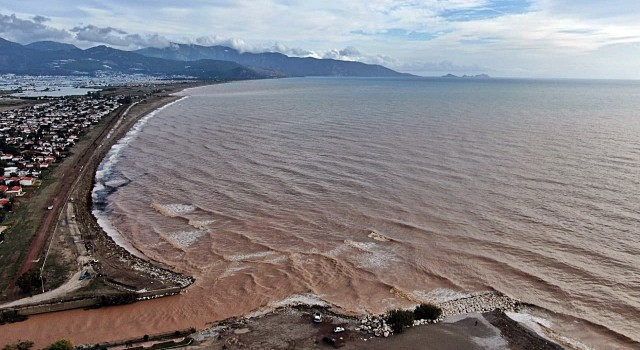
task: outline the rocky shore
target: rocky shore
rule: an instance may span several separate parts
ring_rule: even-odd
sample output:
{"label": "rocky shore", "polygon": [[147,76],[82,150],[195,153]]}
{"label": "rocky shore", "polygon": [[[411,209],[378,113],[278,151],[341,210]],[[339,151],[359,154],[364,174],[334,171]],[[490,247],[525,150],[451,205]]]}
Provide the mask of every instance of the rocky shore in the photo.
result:
{"label": "rocky shore", "polygon": [[106,283],[117,289],[131,291],[159,289],[171,287],[185,288],[195,281],[194,277],[173,271],[171,267],[136,256],[120,245],[116,243],[98,223],[91,210],[93,205],[91,196],[95,181],[95,174],[100,164],[110,150],[135,124],[138,120],[155,110],[177,99],[172,93],[193,85],[177,84],[179,85],[169,85],[160,91],[142,97],[140,101],[132,104],[125,114],[113,127],[109,132],[110,136],[106,142],[99,147],[79,182],[74,195],[78,199],[76,209],[77,222],[87,234],[83,236],[84,244],[98,262],[94,268],[104,279]]}
{"label": "rocky shore", "polygon": [[[504,312],[517,312],[523,307],[521,303],[497,292],[474,293],[467,297],[436,303],[444,311],[437,320],[431,322],[417,321],[400,335],[394,333],[383,315],[348,316],[333,312],[326,304],[314,305],[296,303],[280,307],[270,312],[248,317],[225,320],[192,335],[195,341],[192,347],[196,349],[207,349],[216,348],[229,349],[286,348],[309,349],[317,348],[321,343],[347,349],[461,349],[525,349],[558,350],[562,347],[540,336],[507,316]],[[312,322],[313,315],[318,311],[324,316],[321,323]],[[335,332],[335,327],[342,327],[343,331]]]}
{"label": "rocky shore", "polygon": [[[433,304],[441,308],[442,312],[439,318],[433,321],[423,319],[414,321],[412,326],[418,326],[430,323],[436,323],[441,322],[451,316],[463,314],[490,312],[497,309],[506,312],[518,312],[522,306],[520,302],[502,294],[497,292],[480,292],[467,297]],[[391,327],[387,324],[384,313],[383,315],[366,315],[359,320],[360,325],[356,326],[354,330],[374,335],[376,337],[388,337],[394,333]]]}

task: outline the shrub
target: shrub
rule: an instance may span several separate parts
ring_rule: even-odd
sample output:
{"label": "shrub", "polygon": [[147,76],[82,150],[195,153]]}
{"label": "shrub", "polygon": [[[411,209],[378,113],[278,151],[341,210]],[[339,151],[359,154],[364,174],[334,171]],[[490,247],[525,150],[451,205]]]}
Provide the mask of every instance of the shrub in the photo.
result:
{"label": "shrub", "polygon": [[28,318],[25,316],[19,315],[17,310],[7,310],[3,311],[0,311],[0,325],[2,325],[6,323],[10,323],[19,322],[26,320]]}
{"label": "shrub", "polygon": [[35,291],[39,291],[43,283],[40,278],[40,272],[34,268],[26,272],[20,276],[17,280],[17,284],[20,289],[25,293],[31,293]]}
{"label": "shrub", "polygon": [[62,339],[57,341],[45,348],[45,350],[70,350],[74,349],[74,347],[71,341],[67,339]]}
{"label": "shrub", "polygon": [[411,311],[403,310],[399,309],[395,309],[388,312],[386,318],[388,324],[392,328],[395,333],[400,333],[406,328],[412,326],[414,319],[414,313]]}
{"label": "shrub", "polygon": [[32,348],[34,344],[32,341],[25,341],[19,340],[19,341],[13,344],[9,344],[4,346],[1,350],[28,350]]}
{"label": "shrub", "polygon": [[128,293],[124,293],[109,295],[100,295],[99,305],[104,306],[121,305],[133,303],[137,301],[137,297],[136,293],[130,292],[126,292]]}
{"label": "shrub", "polygon": [[423,319],[432,320],[436,320],[442,313],[442,309],[437,306],[430,304],[420,304],[415,308],[414,313],[415,319],[419,320]]}

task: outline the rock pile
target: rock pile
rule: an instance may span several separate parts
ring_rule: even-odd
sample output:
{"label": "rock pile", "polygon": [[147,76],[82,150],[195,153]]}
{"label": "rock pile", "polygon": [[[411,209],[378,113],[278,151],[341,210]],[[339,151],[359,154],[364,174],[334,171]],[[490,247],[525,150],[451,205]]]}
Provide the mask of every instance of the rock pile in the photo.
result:
{"label": "rock pile", "polygon": [[518,301],[497,292],[488,292],[484,293],[476,294],[469,297],[453,300],[437,304],[442,309],[442,313],[438,321],[440,321],[449,316],[458,314],[471,313],[480,313],[492,311],[496,309],[500,309],[504,311],[516,311],[520,309],[521,305]]}
{"label": "rock pile", "polygon": [[387,337],[392,334],[393,334],[393,330],[391,328],[386,322],[383,315],[376,316],[366,316],[360,321],[360,325],[354,328],[356,331],[360,331],[372,334],[377,337]]}
{"label": "rock pile", "polygon": [[178,285],[181,288],[185,288],[191,284],[196,280],[192,277],[165,269],[154,265],[148,262],[141,259],[136,259],[132,256],[133,261],[129,262],[130,266],[135,270],[141,272],[149,274],[153,278],[160,280],[164,282],[170,281],[171,282]]}
{"label": "rock pile", "polygon": [[[439,322],[450,316],[459,314],[472,313],[482,313],[500,309],[503,311],[518,311],[521,307],[520,302],[497,292],[486,292],[475,294],[462,298],[434,304],[441,308],[442,312],[440,317],[436,320],[415,320],[412,326],[417,326],[426,324]],[[375,335],[377,337],[383,336],[387,337],[394,332],[385,320],[385,315],[375,315],[373,316],[366,316],[360,320],[360,326],[356,327],[355,330]]]}

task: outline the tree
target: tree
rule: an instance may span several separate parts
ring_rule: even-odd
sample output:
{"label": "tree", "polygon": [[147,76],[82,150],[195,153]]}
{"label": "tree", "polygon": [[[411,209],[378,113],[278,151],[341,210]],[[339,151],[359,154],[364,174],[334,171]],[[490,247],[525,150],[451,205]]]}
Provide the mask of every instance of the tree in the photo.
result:
{"label": "tree", "polygon": [[74,347],[71,341],[67,339],[62,339],[53,343],[44,349],[47,350],[70,350],[74,349]]}
{"label": "tree", "polygon": [[386,318],[388,323],[391,327],[395,333],[401,333],[404,329],[409,327],[413,325],[414,318],[414,314],[412,311],[397,309],[388,312]]}
{"label": "tree", "polygon": [[4,350],[28,350],[32,348],[34,344],[32,341],[26,341],[18,340],[18,342],[11,344],[6,345],[1,349]]}
{"label": "tree", "polygon": [[37,269],[31,269],[23,274],[18,278],[17,283],[18,287],[25,293],[31,293],[40,289],[42,285],[43,281],[41,281],[40,274]]}
{"label": "tree", "polygon": [[441,315],[442,311],[440,307],[430,304],[421,304],[416,307],[414,311],[415,319],[421,320],[419,319],[436,320]]}

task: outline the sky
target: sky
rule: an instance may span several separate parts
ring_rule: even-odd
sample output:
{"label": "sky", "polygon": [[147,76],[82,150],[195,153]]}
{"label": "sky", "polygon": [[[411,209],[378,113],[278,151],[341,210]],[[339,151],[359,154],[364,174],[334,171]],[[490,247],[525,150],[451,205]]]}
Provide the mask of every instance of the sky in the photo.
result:
{"label": "sky", "polygon": [[272,0],[24,0],[0,0],[0,38],[24,44],[45,39],[73,44],[81,48],[103,45],[129,50],[150,46],[163,48],[172,42],[205,45],[225,45],[247,52],[279,52],[292,56],[343,59],[383,65],[399,71],[428,76],[438,76],[449,73],[460,75],[485,73],[497,77],[629,79],[640,79],[640,0],[343,0],[321,1]]}

